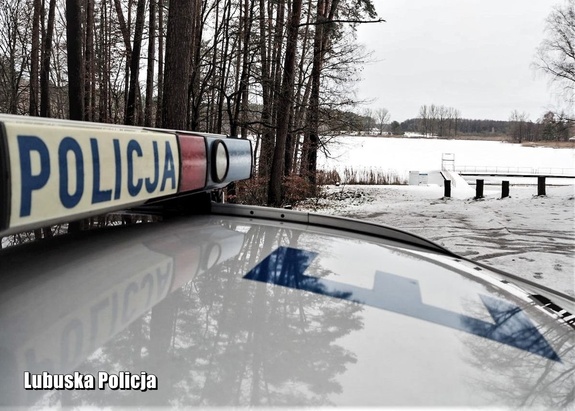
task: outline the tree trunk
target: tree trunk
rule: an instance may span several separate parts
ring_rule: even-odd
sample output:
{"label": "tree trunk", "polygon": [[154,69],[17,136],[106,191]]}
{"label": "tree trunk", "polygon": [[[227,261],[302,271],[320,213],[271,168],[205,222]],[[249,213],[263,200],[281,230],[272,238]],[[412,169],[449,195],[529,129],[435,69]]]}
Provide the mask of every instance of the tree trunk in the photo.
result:
{"label": "tree trunk", "polygon": [[136,15],[136,21],[134,35],[134,39],[131,56],[130,65],[130,78],[126,112],[125,124],[132,125],[136,124],[136,111],[137,89],[139,89],[139,83],[138,79],[139,75],[139,67],[141,47],[145,14],[145,0],[138,0]]}
{"label": "tree trunk", "polygon": [[190,69],[190,51],[193,10],[193,3],[188,0],[172,0],[169,5],[168,18],[168,27],[166,45],[166,56],[162,113],[162,126],[167,128],[180,129],[185,129],[187,121],[187,102],[188,84]]}
{"label": "tree trunk", "polygon": [[316,186],[317,160],[317,154],[319,146],[319,101],[321,82],[321,73],[327,47],[327,43],[333,30],[332,23],[324,23],[327,21],[332,21],[335,15],[340,0],[332,0],[331,5],[325,0],[318,0],[317,15],[317,19],[316,32],[314,38],[314,53],[311,77],[311,89],[308,122],[307,157],[306,161],[307,165],[306,175],[313,188]]}
{"label": "tree trunk", "polygon": [[321,24],[315,25],[313,63],[311,75],[311,86],[310,103],[308,111],[308,122],[307,120],[308,131],[304,143],[306,147],[306,165],[305,176],[312,185],[316,184],[317,153],[319,142],[319,105],[320,83],[321,70],[323,55],[323,42],[325,26],[324,22],[326,17],[325,12],[325,0],[318,0],[317,13],[317,22]]}
{"label": "tree trunk", "polygon": [[149,21],[149,31],[148,54],[146,86],[145,107],[145,113],[144,124],[146,127],[150,127],[154,124],[152,118],[154,83],[155,45],[156,25],[156,0],[150,0]]}
{"label": "tree trunk", "polygon": [[38,116],[38,79],[40,55],[40,19],[42,12],[42,0],[34,0],[34,6],[32,20],[31,56],[30,59],[30,77],[29,82],[30,86],[29,97],[29,116]]}
{"label": "tree trunk", "polygon": [[275,206],[279,206],[283,201],[283,181],[285,162],[285,155],[286,141],[289,130],[289,121],[293,97],[293,92],[298,34],[301,17],[301,12],[302,0],[293,0],[291,13],[287,33],[286,54],[280,95],[278,97],[278,117],[276,141],[272,163],[271,173],[268,192],[268,204]]}
{"label": "tree trunk", "polygon": [[204,24],[203,15],[204,13],[203,2],[199,0],[194,0],[194,6],[193,25],[192,30],[191,59],[190,63],[191,71],[189,84],[188,97],[189,105],[190,109],[188,122],[191,130],[198,130],[200,127],[200,115],[202,90],[201,67],[202,37]]}
{"label": "tree trunk", "polygon": [[92,104],[94,100],[93,92],[95,91],[94,86],[95,79],[94,50],[94,0],[86,0],[86,30],[85,53],[84,57],[85,61],[84,100],[84,107],[85,111],[84,120],[93,121],[95,113],[94,112],[95,107]]}
{"label": "tree trunk", "polygon": [[40,112],[40,116],[45,117],[51,117],[50,106],[50,64],[51,60],[55,13],[56,0],[50,0],[47,26],[45,36],[43,41],[42,60],[40,80],[41,99]]}
{"label": "tree trunk", "polygon": [[242,32],[242,44],[243,44],[241,56],[242,60],[241,67],[241,72],[238,90],[238,97],[236,103],[231,127],[230,128],[230,135],[235,136],[238,134],[237,129],[241,123],[241,138],[247,138],[247,128],[242,124],[245,124],[248,107],[248,99],[249,77],[251,66],[251,57],[250,53],[251,41],[252,23],[254,16],[254,2],[249,0],[244,0],[244,10]]}
{"label": "tree trunk", "polygon": [[109,20],[109,10],[107,6],[107,2],[102,2],[100,10],[100,43],[98,56],[99,66],[98,76],[100,85],[99,92],[99,121],[106,123],[110,121],[111,115],[112,100],[110,96],[110,34],[111,30]]}
{"label": "tree trunk", "polygon": [[84,110],[84,89],[83,85],[84,75],[83,71],[82,44],[81,8],[79,0],[66,0],[66,24],[68,63],[68,88],[69,110],[69,118],[73,120],[83,120]]}
{"label": "tree trunk", "polygon": [[164,71],[164,16],[163,12],[164,4],[163,0],[158,0],[158,85],[157,89],[158,91],[156,111],[156,127],[162,127],[162,121],[163,97]]}
{"label": "tree trunk", "polygon": [[274,44],[273,50],[282,50],[282,38],[280,34],[283,30],[283,24],[285,4],[282,2],[278,3],[278,8],[276,16],[276,29],[273,37],[270,24],[265,23],[272,20],[273,12],[273,2],[268,3],[268,19],[265,14],[266,6],[265,0],[260,0],[260,40],[259,47],[260,51],[261,69],[262,100],[263,104],[260,120],[262,124],[262,133],[260,154],[258,164],[258,174],[262,177],[266,177],[270,175],[271,162],[274,146],[274,139],[273,128],[275,124],[274,120],[273,87],[272,73],[273,67],[269,62],[270,55],[268,51],[272,50],[272,44]]}

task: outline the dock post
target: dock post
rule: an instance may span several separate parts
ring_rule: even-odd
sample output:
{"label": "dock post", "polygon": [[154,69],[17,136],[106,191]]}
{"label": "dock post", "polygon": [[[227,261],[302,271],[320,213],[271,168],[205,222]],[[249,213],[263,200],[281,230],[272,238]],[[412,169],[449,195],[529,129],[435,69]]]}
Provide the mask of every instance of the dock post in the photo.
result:
{"label": "dock post", "polygon": [[451,180],[445,180],[444,183],[444,197],[449,198],[451,197]]}
{"label": "dock post", "polygon": [[476,182],[476,194],[475,199],[476,199],[484,198],[483,191],[484,193],[483,187],[484,189],[484,180],[482,179],[477,179]]}
{"label": "dock post", "polygon": [[546,181],[545,183],[546,177],[544,176],[539,176],[538,179],[538,191],[537,195],[540,196],[545,196],[546,194]]}
{"label": "dock post", "polygon": [[504,198],[509,197],[509,181],[502,181],[502,193],[501,198]]}

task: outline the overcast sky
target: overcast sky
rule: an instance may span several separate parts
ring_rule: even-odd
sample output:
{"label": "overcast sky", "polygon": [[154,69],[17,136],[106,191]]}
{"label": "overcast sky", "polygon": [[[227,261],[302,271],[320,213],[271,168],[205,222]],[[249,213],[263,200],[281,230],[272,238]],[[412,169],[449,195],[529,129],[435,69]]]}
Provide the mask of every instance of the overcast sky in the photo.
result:
{"label": "overcast sky", "polygon": [[360,25],[358,29],[358,40],[373,52],[373,59],[378,60],[364,68],[358,90],[358,98],[375,100],[368,105],[373,109],[384,107],[388,109],[392,120],[402,121],[417,116],[420,107],[425,104],[443,105],[459,109],[463,118],[507,120],[513,110],[527,113],[534,122],[543,115],[544,111],[557,106],[557,100],[549,87],[548,78],[531,67],[536,49],[544,37],[545,20],[557,0],[373,0],[379,15],[386,23]]}

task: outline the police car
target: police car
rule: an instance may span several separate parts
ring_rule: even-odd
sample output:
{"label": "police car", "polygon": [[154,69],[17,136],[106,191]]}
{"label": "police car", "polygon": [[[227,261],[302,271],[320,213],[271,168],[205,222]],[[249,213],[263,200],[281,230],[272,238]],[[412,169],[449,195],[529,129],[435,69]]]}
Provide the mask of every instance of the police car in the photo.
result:
{"label": "police car", "polygon": [[0,405],[7,407],[160,407],[181,408],[215,406],[437,406],[570,409],[574,403],[575,336],[572,298],[462,258],[423,238],[389,227],[311,213],[211,202],[209,192],[250,176],[252,165],[250,141],[209,134],[27,118],[0,114],[0,235],[6,240],[54,224],[64,233],[71,220],[121,211],[153,214],[160,222],[126,225],[113,222],[99,229],[74,232],[3,248],[0,252]]}

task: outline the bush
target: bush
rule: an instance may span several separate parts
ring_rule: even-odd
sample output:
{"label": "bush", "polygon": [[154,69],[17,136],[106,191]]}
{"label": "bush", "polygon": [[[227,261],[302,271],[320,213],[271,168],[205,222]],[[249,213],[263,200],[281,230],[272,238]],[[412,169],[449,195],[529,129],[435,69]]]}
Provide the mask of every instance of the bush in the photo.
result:
{"label": "bush", "polygon": [[302,176],[295,174],[284,178],[284,203],[287,204],[294,205],[310,197],[313,197],[317,195],[317,189],[307,179]]}
{"label": "bush", "polygon": [[235,183],[235,195],[227,195],[227,201],[240,204],[257,205],[267,205],[267,197],[268,179],[260,176],[254,176],[250,179],[241,181]]}
{"label": "bush", "polygon": [[[254,176],[249,180],[241,181],[236,183],[235,191],[235,195],[227,195],[227,201],[240,204],[259,205],[267,205],[268,178],[259,176]],[[284,204],[294,205],[310,197],[318,195],[318,189],[311,184],[307,179],[302,176],[296,174],[285,177],[283,182],[284,186]]]}

